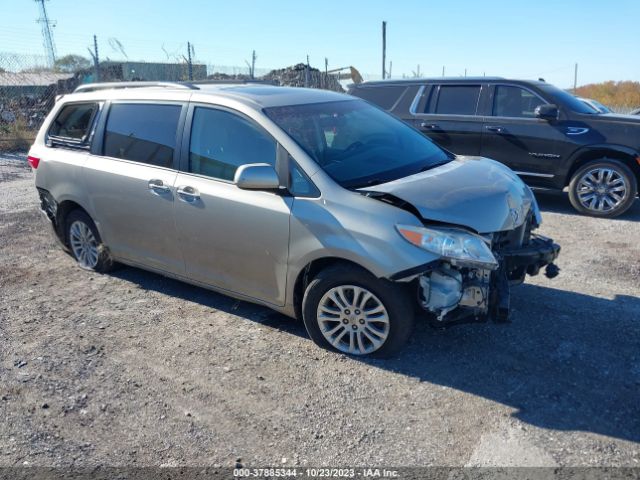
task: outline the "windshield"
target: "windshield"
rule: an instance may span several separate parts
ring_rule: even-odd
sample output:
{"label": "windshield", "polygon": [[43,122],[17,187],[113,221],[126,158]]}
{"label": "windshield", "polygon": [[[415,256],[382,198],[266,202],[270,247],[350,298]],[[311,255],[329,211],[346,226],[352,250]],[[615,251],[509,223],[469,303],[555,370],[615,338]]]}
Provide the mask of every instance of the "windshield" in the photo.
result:
{"label": "windshield", "polygon": [[267,108],[264,112],[298,143],[318,164],[329,175],[344,188],[358,188],[387,182],[423,171],[451,160],[449,154],[437,146],[419,132],[389,114],[361,100],[331,102]]}
{"label": "windshield", "polygon": [[599,102],[595,100],[592,100],[593,105],[602,113],[612,113],[612,111],[607,107]]}
{"label": "windshield", "polygon": [[595,108],[588,105],[571,94],[552,85],[546,84],[547,85],[540,86],[541,90],[553,96],[556,103],[561,106],[566,107],[577,113],[586,114],[597,114],[599,113]]}
{"label": "windshield", "polygon": [[593,105],[588,101],[584,99],[580,99],[583,103],[589,107],[597,113],[601,113],[598,108],[594,105]]}

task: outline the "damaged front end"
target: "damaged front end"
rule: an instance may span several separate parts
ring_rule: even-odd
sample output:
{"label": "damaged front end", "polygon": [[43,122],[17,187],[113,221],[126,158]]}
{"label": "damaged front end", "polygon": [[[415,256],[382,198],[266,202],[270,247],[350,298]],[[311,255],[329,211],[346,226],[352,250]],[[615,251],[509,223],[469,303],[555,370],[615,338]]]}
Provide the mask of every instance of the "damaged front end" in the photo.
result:
{"label": "damaged front end", "polygon": [[414,215],[422,225],[418,226],[397,225],[397,230],[404,239],[434,255],[435,260],[423,266],[391,276],[391,280],[409,282],[417,291],[418,302],[437,325],[492,319],[500,323],[509,319],[509,291],[512,286],[522,283],[526,275],[536,275],[543,267],[548,278],[554,278],[560,272],[554,263],[561,249],[549,238],[531,233],[543,222],[534,194],[513,171],[495,161],[477,157],[457,157],[454,161],[412,176],[360,190],[363,195],[402,209]]}
{"label": "damaged front end", "polygon": [[559,255],[560,247],[550,239],[531,232],[538,226],[537,215],[530,211],[525,221],[515,229],[491,234],[480,235],[461,229],[399,226],[398,230],[403,237],[416,245],[440,255],[440,259],[430,264],[411,280],[415,286],[420,307],[431,314],[429,318],[433,324],[440,326],[490,320],[497,322],[505,322],[509,320],[510,288],[523,282],[527,274],[536,276],[543,267],[548,278],[554,278],[560,271],[553,262]]}
{"label": "damaged front end", "polygon": [[391,280],[410,282],[417,290],[418,303],[438,325],[489,319],[507,322],[509,315],[509,287],[523,282],[527,274],[535,275],[544,267],[549,278],[555,277],[559,271],[554,262],[561,248],[550,239],[531,233],[540,225],[542,218],[533,192],[507,167],[494,161],[477,157],[457,157],[454,161],[412,176],[360,190],[362,194],[404,210],[414,215],[422,226],[397,225],[397,230],[405,240],[434,255],[435,260],[419,268],[391,276]]}

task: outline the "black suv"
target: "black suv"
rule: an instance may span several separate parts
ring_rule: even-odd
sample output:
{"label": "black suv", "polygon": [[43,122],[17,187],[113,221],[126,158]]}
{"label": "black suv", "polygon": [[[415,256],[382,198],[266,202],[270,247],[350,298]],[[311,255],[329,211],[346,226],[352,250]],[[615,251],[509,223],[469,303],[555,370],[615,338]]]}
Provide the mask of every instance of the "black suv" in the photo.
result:
{"label": "black suv", "polygon": [[501,78],[471,78],[391,80],[364,83],[351,86],[349,93],[378,105],[399,117],[424,133],[441,146],[457,154],[489,157],[508,165],[530,185],[536,187],[561,190],[568,186],[571,203],[579,212],[602,217],[614,217],[626,211],[634,202],[640,180],[640,118],[631,115],[599,114],[569,93],[542,81],[509,80]]}

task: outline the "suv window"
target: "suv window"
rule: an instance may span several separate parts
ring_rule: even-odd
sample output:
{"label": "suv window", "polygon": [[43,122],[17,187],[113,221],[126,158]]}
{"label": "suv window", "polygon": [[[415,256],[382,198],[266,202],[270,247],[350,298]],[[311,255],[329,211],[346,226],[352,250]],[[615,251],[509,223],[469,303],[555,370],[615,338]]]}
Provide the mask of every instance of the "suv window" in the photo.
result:
{"label": "suv window", "polygon": [[400,85],[401,86],[390,86],[369,88],[365,87],[357,89],[354,93],[357,96],[361,98],[377,105],[384,109],[388,110],[392,108],[406,89],[408,87]]}
{"label": "suv window", "polygon": [[112,157],[126,159],[163,167],[172,167],[176,140],[177,128],[182,107],[178,105],[136,104],[123,104],[117,103],[111,105],[106,126],[104,145],[104,155]]}
{"label": "suv window", "polygon": [[434,114],[441,114],[470,115],[475,115],[480,93],[480,85],[443,85],[440,87]]}
{"label": "suv window", "polygon": [[51,126],[48,133],[49,137],[54,137],[54,139],[58,139],[70,141],[74,143],[79,143],[87,140],[90,133],[92,121],[98,108],[98,104],[94,103],[83,103],[81,104],[71,104],[64,106],[56,117]]}
{"label": "suv window", "polygon": [[535,118],[535,111],[536,107],[545,103],[540,97],[522,88],[514,86],[509,86],[497,85],[495,89],[493,107],[493,116],[513,117],[524,118]]}
{"label": "suv window", "polygon": [[209,108],[197,107],[194,112],[191,133],[189,156],[189,168],[190,172],[228,181],[232,181],[238,167],[245,164],[262,163],[267,163],[275,166],[276,156],[276,141],[251,121],[241,116],[227,111]]}

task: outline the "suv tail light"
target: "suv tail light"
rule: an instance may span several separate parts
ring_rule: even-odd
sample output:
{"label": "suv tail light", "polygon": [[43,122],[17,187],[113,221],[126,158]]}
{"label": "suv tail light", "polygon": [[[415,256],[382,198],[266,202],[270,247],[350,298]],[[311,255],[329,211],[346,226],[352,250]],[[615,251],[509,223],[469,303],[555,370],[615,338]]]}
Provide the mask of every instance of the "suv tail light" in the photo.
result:
{"label": "suv tail light", "polygon": [[28,155],[27,160],[29,164],[33,169],[37,169],[40,161],[40,158],[31,156],[29,156]]}

